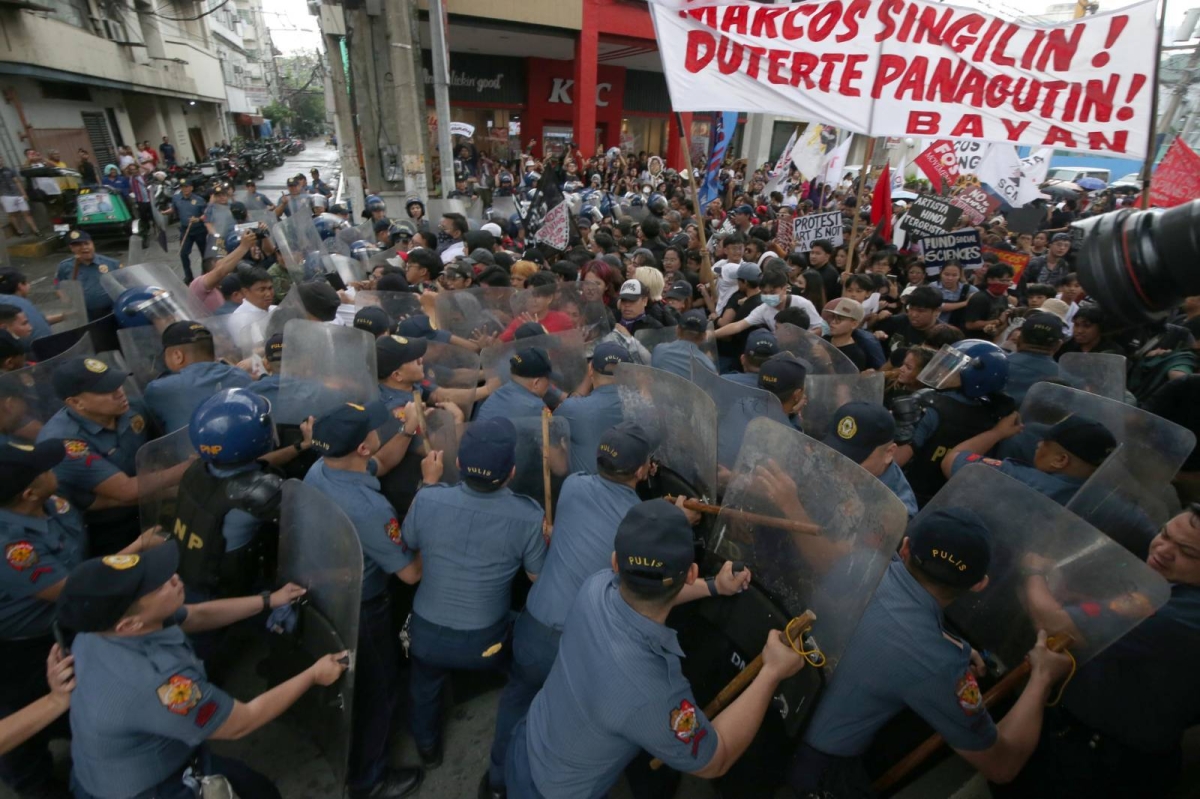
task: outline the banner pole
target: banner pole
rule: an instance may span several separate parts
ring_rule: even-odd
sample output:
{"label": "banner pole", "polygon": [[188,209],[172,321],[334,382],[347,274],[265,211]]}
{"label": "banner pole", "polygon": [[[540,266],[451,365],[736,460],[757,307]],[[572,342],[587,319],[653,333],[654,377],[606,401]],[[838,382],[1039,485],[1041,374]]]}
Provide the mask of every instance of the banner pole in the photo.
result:
{"label": "banner pole", "polygon": [[1153,161],[1157,151],[1159,79],[1165,23],[1165,0],[1159,2],[1158,13],[1158,23],[1153,76],[1151,84],[1153,88],[1149,121],[1148,125],[1149,133],[1145,157],[1142,170],[1142,179],[1141,210],[1147,210],[1150,206],[1150,201]]}
{"label": "banner pole", "polygon": [[692,198],[700,243],[701,261],[700,282],[711,286],[714,280],[711,261],[708,252],[705,231],[705,216],[704,209],[700,208],[700,201],[695,176],[695,167],[690,155],[690,143],[679,112],[674,111],[684,150],[687,155],[688,177]]}
{"label": "banner pole", "polygon": [[867,182],[867,176],[873,159],[876,137],[871,137],[868,142],[865,157],[859,179],[859,186],[857,190],[855,212],[852,224],[851,235],[848,247],[846,263],[844,274],[852,271],[861,217],[861,210]]}

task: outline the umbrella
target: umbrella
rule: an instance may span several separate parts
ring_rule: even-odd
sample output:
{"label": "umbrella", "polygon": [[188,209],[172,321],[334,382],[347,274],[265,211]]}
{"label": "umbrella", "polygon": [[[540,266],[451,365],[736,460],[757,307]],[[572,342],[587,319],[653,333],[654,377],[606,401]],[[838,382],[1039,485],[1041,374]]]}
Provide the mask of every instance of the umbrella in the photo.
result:
{"label": "umbrella", "polygon": [[1083,189],[1074,183],[1063,181],[1051,181],[1041,187],[1041,191],[1046,194],[1056,198],[1075,198],[1083,193]]}
{"label": "umbrella", "polygon": [[1076,182],[1078,186],[1088,191],[1096,191],[1104,189],[1107,185],[1105,181],[1092,177],[1085,177],[1080,179]]}
{"label": "umbrella", "polygon": [[914,192],[903,190],[897,190],[892,192],[892,200],[903,200],[907,201],[914,200],[921,195]]}

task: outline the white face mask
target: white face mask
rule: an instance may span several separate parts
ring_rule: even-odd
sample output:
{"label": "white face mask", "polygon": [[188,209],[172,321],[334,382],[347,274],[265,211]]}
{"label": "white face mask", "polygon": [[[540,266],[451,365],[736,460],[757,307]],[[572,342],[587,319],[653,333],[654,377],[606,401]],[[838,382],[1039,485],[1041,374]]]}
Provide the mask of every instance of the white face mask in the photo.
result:
{"label": "white face mask", "polygon": [[771,294],[762,294],[762,303],[769,307],[778,307],[782,299],[779,295]]}

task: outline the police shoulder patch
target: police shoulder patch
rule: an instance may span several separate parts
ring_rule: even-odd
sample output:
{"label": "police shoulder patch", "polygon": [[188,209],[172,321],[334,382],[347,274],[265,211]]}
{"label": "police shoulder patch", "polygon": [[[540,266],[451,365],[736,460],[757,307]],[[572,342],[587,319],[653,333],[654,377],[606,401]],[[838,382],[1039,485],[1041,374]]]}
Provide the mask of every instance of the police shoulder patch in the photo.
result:
{"label": "police shoulder patch", "polygon": [[980,688],[973,673],[967,671],[958,679],[955,692],[959,706],[969,717],[986,710]]}
{"label": "police shoulder patch", "polygon": [[691,744],[693,758],[697,756],[699,744],[707,734],[707,730],[702,727],[695,705],[687,699],[682,699],[678,707],[671,708],[669,716],[669,726],[676,739],[685,744]]}
{"label": "police shoulder patch", "polygon": [[192,679],[178,674],[171,676],[167,682],[158,687],[156,692],[161,703],[170,712],[180,715],[186,715],[198,704],[202,697],[202,692]]}
{"label": "police shoulder patch", "polygon": [[54,504],[56,513],[59,515],[66,514],[71,510],[71,506],[68,501],[56,495],[52,495],[50,498]]}
{"label": "police shoulder patch", "polygon": [[145,428],[145,422],[144,417],[140,414],[135,414],[130,421],[130,426],[134,433],[138,434],[142,433]]}
{"label": "police shoulder patch", "polygon": [[66,459],[76,460],[84,458],[89,454],[89,448],[87,442],[79,439],[64,439],[64,446]]}
{"label": "police shoulder patch", "polygon": [[385,530],[389,539],[396,544],[407,550],[401,534],[401,528],[397,519],[393,517],[389,519],[385,526]]}
{"label": "police shoulder patch", "polygon": [[4,549],[5,560],[11,568],[17,571],[23,571],[33,567],[37,564],[39,559],[36,550],[31,542],[27,540],[21,540],[6,545]]}

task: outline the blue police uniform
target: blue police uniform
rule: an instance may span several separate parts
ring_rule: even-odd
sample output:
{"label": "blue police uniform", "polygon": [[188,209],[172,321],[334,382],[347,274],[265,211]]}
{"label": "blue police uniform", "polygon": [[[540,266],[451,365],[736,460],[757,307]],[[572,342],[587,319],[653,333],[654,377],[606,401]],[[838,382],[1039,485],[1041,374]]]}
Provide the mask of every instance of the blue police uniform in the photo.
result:
{"label": "blue police uniform", "polygon": [[[0,303],[14,306],[18,308],[25,314],[33,329],[29,340],[33,341],[51,335],[52,331],[49,323],[39,308],[26,298],[11,294],[0,294]],[[78,324],[82,324],[82,320],[74,320]]]}
{"label": "blue police uniform", "polygon": [[[261,192],[256,191],[251,193],[247,192],[245,205],[251,210],[274,209],[276,204]],[[252,202],[256,207],[252,208]]]}
{"label": "blue police uniform", "polygon": [[204,401],[221,390],[235,388],[247,388],[254,382],[252,377],[243,369],[220,362],[212,361],[189,364],[178,372],[166,374],[150,382],[144,392],[144,402],[165,434],[185,427],[189,424],[193,411]]}
{"label": "blue police uniform", "polygon": [[506,786],[511,796],[566,796],[595,799],[606,795],[625,767],[642,749],[663,760],[666,765],[684,773],[701,770],[709,763],[719,745],[716,732],[698,704],[679,664],[683,655],[674,630],[644,617],[627,604],[619,593],[619,577],[607,569],[586,579],[566,619],[558,657],[543,688],[536,696],[525,719],[515,728],[506,764]]}
{"label": "blue police uniform", "polygon": [[[936,431],[940,423],[940,415],[935,407],[927,407],[914,429],[911,444],[914,450],[923,446]],[[939,395],[943,396],[965,405],[975,406],[983,403],[979,400],[968,397],[960,391],[952,389],[939,392]]]}
{"label": "blue police uniform", "polygon": [[1009,355],[1007,359],[1009,370],[1004,392],[1014,399],[1019,406],[1023,401],[1027,392],[1035,383],[1050,379],[1058,379],[1060,375],[1059,364],[1049,355],[1030,352],[1018,352]]}
{"label": "blue police uniform", "polygon": [[416,745],[423,751],[435,749],[440,739],[440,692],[448,671],[455,669],[486,670],[506,668],[508,660],[507,641],[512,581],[520,569],[534,576],[541,571],[547,548],[542,536],[543,510],[536,502],[505,487],[486,493],[462,484],[427,486],[417,492],[401,530],[405,544],[422,554],[422,577],[415,596],[410,626],[411,644],[411,718]]}
{"label": "blue police uniform", "polygon": [[690,380],[692,373],[692,363],[693,357],[699,366],[715,374],[717,370],[710,357],[706,354],[692,341],[680,340],[662,343],[655,347],[651,356],[651,366],[683,377]]}
{"label": "blue police uniform", "polygon": [[878,479],[894,493],[902,502],[905,506],[911,520],[918,512],[918,506],[915,494],[901,468],[893,461]]}
{"label": "blue police uniform", "polygon": [[903,708],[911,708],[957,749],[980,752],[994,745],[998,734],[970,668],[971,647],[946,633],[943,613],[936,599],[917,582],[895,555],[852,636],[834,675],[812,715],[800,754],[792,769],[792,786],[798,790],[816,790],[823,772],[831,768],[856,769],[856,758],[866,751],[878,731]]}
{"label": "blue police uniform", "polygon": [[97,253],[90,264],[80,264],[77,270],[75,257],[66,258],[58,264],[54,282],[56,286],[64,280],[78,280],[82,285],[88,320],[93,321],[113,312],[113,302],[103,287],[101,280],[102,275],[122,267],[121,263],[114,259]]}
{"label": "blue police uniform", "polygon": [[1029,464],[1010,459],[999,460],[972,453],[959,452],[950,468],[952,475],[970,463],[981,463],[992,467],[1016,479],[1064,506],[1068,503],[1086,481],[1080,478],[1070,477],[1066,475],[1046,473]]}
{"label": "blue police uniform", "polygon": [[480,422],[495,418],[503,418],[514,419],[540,416],[545,405],[543,400],[515,381],[510,381],[502,386],[485,399],[476,412],[475,421]]}
{"label": "blue police uniform", "polygon": [[596,452],[604,432],[624,419],[617,385],[610,384],[597,387],[587,396],[566,398],[554,411],[554,417],[567,420],[570,432],[569,459],[569,468],[572,473],[581,472],[592,474],[597,472]]}
{"label": "blue police uniform", "polygon": [[172,203],[180,228],[180,257],[186,279],[190,284],[192,277],[190,255],[193,246],[199,247],[202,257],[206,247],[208,230],[199,218],[203,216],[206,208],[205,201],[193,192],[191,196],[186,199],[180,191],[172,197]]}
{"label": "blue police uniform", "polygon": [[610,566],[616,530],[626,513],[641,500],[631,487],[595,475],[578,473],[569,476],[563,485],[553,529],[553,545],[549,549],[542,572],[529,593],[525,610],[516,621],[513,638],[513,659],[508,682],[502,694],[497,712],[496,734],[492,748],[489,778],[492,785],[498,786],[504,783],[504,766],[512,730],[546,680],[557,654],[559,641],[568,612],[580,588],[589,576]]}
{"label": "blue police uniform", "polygon": [[758,373],[733,372],[729,372],[721,375],[724,378],[740,385],[758,388]]}
{"label": "blue police uniform", "polygon": [[[0,550],[4,556],[4,563],[0,565],[0,645],[4,653],[3,678],[0,682],[0,718],[7,717],[48,692],[45,676],[47,655],[54,642],[50,629],[55,615],[55,603],[41,599],[36,595],[65,579],[72,568],[84,560],[86,539],[82,516],[67,500],[52,496],[44,505],[44,517],[22,515],[0,508]],[[47,743],[54,737],[66,737],[68,729],[64,719],[0,757],[0,779],[15,792],[31,792],[51,778],[54,766]]]}
{"label": "blue police uniform", "polygon": [[136,452],[149,439],[146,410],[138,402],[131,400],[129,410],[117,419],[116,428],[111,430],[79,415],[69,408],[60,409],[43,427],[37,438],[38,443],[48,439],[63,439],[67,457],[53,469],[59,483],[59,491],[76,507],[83,509],[88,529],[89,553],[93,556],[113,553],[129,544],[139,533],[137,506],[122,507],[92,512],[87,510],[96,500],[94,488],[119,472],[131,477],[136,476]]}
{"label": "blue police uniform", "polygon": [[279,400],[280,376],[277,371],[276,373],[266,374],[246,387],[251,391],[264,397],[271,403],[272,407],[276,407]]}
{"label": "blue police uniform", "polygon": [[202,661],[195,655],[180,625],[186,617],[186,608],[181,608],[162,630],[135,637],[122,637],[91,633],[79,634],[72,644],[77,681],[70,708],[73,765],[72,786],[77,799],[116,799],[143,795],[166,799],[179,799],[195,795],[183,784],[182,775],[203,743],[223,725],[233,711],[235,700],[208,680]]}
{"label": "blue police uniform", "polygon": [[396,637],[392,629],[390,605],[386,589],[387,577],[407,567],[415,559],[401,535],[401,527],[394,508],[380,492],[380,484],[374,473],[374,460],[366,472],[353,472],[329,468],[322,457],[306,474],[304,482],[320,490],[344,511],[354,525],[363,549],[364,563],[356,665],[357,675],[352,717],[354,721],[347,784],[351,790],[365,790],[378,783],[385,775],[392,717],[399,693],[392,688],[400,663]]}

